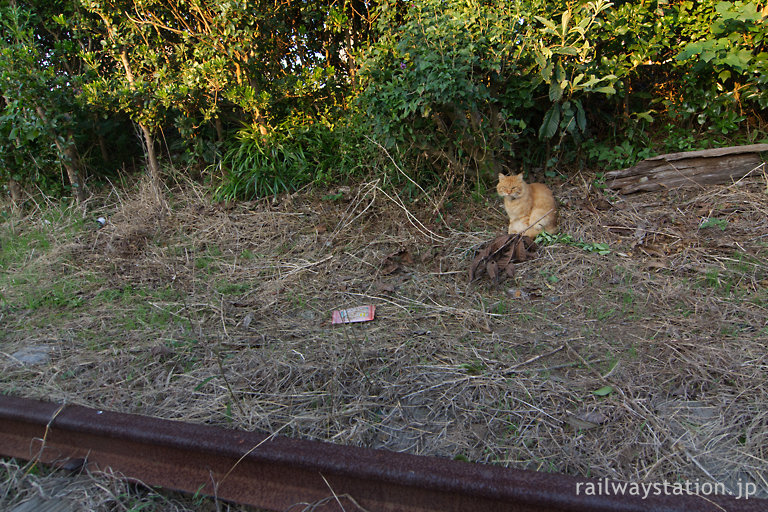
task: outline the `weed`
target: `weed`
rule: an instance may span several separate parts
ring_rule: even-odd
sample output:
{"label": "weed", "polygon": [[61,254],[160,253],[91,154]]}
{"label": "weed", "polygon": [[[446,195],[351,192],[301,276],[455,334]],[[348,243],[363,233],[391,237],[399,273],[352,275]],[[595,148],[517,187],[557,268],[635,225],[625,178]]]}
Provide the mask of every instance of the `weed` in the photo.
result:
{"label": "weed", "polygon": [[728,224],[727,220],[718,218],[704,218],[698,229],[704,229],[714,227],[716,227],[723,231],[725,230]]}
{"label": "weed", "polygon": [[602,305],[591,305],[587,307],[586,314],[587,318],[595,319],[599,321],[603,321],[611,317],[616,313],[616,309],[608,306]]}
{"label": "weed", "polygon": [[592,160],[596,160],[610,170],[624,168],[632,166],[638,161],[645,159],[653,155],[652,150],[648,147],[643,147],[637,146],[632,140],[624,139],[621,144],[617,145],[601,142],[596,143],[590,140],[585,143],[588,157]]}
{"label": "weed", "polygon": [[501,315],[505,315],[509,312],[510,308],[509,304],[506,300],[502,299],[502,300],[498,302],[491,308],[491,312],[495,314]]}
{"label": "weed", "polygon": [[568,245],[580,248],[588,252],[593,252],[602,255],[608,255],[611,251],[609,245],[606,243],[591,243],[574,240],[572,235],[564,233],[550,234],[546,232],[541,232],[536,238],[536,243],[543,246],[558,244]]}
{"label": "weed", "polygon": [[710,269],[705,272],[703,279],[700,280],[699,285],[704,287],[713,289],[723,296],[730,296],[734,294],[743,295],[743,293],[736,293],[742,291],[737,285],[742,276],[738,273],[731,272],[726,269]]}
{"label": "weed", "polygon": [[[205,271],[208,270],[214,260],[214,259],[208,256],[201,256],[203,257],[195,258],[194,264],[196,269]],[[216,270],[214,269],[210,269],[211,271]]]}
{"label": "weed", "polygon": [[604,386],[594,391],[593,390],[592,394],[599,397],[604,397],[608,396],[613,393],[614,390],[612,386]]}
{"label": "weed", "polygon": [[343,192],[337,192],[339,193],[323,195],[322,199],[323,201],[327,201],[334,202],[341,200],[344,196]]}
{"label": "weed", "polygon": [[486,200],[487,190],[483,181],[484,180],[476,180],[474,188],[472,189],[471,196],[472,201],[477,204],[481,204]]}
{"label": "weed", "polygon": [[215,376],[209,376],[194,387],[193,391],[195,392],[199,392],[206,384],[215,378]]}
{"label": "weed", "polygon": [[307,299],[302,295],[298,293],[294,292],[290,292],[288,295],[288,299],[293,308],[298,309],[305,309],[307,306]]}
{"label": "weed", "polygon": [[223,295],[235,295],[242,294],[252,289],[252,285],[245,283],[237,283],[221,282],[216,287],[216,291]]}
{"label": "weed", "polygon": [[554,284],[558,283],[560,279],[557,276],[550,272],[546,270],[541,270],[540,273],[546,280],[549,284]]}
{"label": "weed", "polygon": [[481,361],[476,361],[469,363],[463,363],[458,365],[459,368],[464,370],[467,374],[472,375],[479,375],[483,373],[486,369],[485,364]]}
{"label": "weed", "polygon": [[531,323],[535,320],[535,316],[533,314],[526,312],[520,311],[522,312],[518,312],[518,317],[519,321],[526,323]]}
{"label": "weed", "polygon": [[[257,127],[245,127],[237,135],[237,140],[222,157],[221,168],[225,171],[220,185],[215,192],[216,199],[228,201],[240,198],[247,199],[262,197],[293,191],[309,183],[328,183],[333,175],[350,175],[360,164],[362,154],[352,148],[358,144],[357,137],[341,128],[319,123],[306,126],[298,125],[291,119],[269,132],[270,136],[263,136]],[[340,151],[340,146],[346,149]]]}

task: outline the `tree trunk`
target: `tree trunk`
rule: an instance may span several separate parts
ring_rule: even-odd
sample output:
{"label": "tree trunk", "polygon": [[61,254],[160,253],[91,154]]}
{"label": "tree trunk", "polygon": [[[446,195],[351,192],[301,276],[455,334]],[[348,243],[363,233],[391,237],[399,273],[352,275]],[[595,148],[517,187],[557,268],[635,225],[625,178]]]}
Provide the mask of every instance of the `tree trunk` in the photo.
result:
{"label": "tree trunk", "polygon": [[[60,155],[60,159],[67,172],[69,182],[73,189],[73,193],[78,204],[81,204],[85,199],[85,192],[81,177],[79,159],[72,134],[68,134],[65,145],[60,142],[58,133],[54,130],[52,130],[54,141]],[[43,123],[48,124],[47,116],[42,107],[38,106],[35,109]]]}
{"label": "tree trunk", "polygon": [[[144,140],[148,167],[149,167],[152,187],[156,202],[163,212],[167,211],[167,206],[164,200],[164,196],[161,185],[162,181],[160,168],[155,151],[154,144],[154,139],[150,130],[144,123],[138,122],[138,125],[142,131]],[[126,50],[121,51],[121,59],[127,79],[131,88],[135,88],[135,80],[130,65]]]}
{"label": "tree trunk", "polygon": [[100,134],[98,134],[97,139],[102,159],[105,164],[109,163],[111,160],[106,144],[104,137]]}
{"label": "tree trunk", "polygon": [[107,147],[106,142],[98,126],[98,117],[95,113],[92,117],[97,133],[97,141],[100,151],[102,160],[105,164],[109,163],[112,159],[109,154]]}
{"label": "tree trunk", "polygon": [[224,131],[223,124],[219,116],[218,115],[215,119],[215,123],[214,124],[217,135],[217,141],[221,143],[222,142],[224,141]]}
{"label": "tree trunk", "polygon": [[144,137],[148,168],[149,166],[152,188],[156,202],[164,211],[166,208],[162,187],[162,181],[160,168],[155,151],[154,144],[154,139],[150,130],[143,123],[138,123],[141,129]]}
{"label": "tree trunk", "polygon": [[81,178],[79,159],[74,143],[70,138],[70,143],[63,147],[57,140],[56,144],[59,150],[64,155],[63,163],[68,175],[69,180],[73,190],[77,203],[80,204],[85,200],[85,192],[84,185]]}
{"label": "tree trunk", "polygon": [[22,200],[22,191],[21,187],[17,181],[12,178],[8,178],[8,187],[13,205],[18,208]]}

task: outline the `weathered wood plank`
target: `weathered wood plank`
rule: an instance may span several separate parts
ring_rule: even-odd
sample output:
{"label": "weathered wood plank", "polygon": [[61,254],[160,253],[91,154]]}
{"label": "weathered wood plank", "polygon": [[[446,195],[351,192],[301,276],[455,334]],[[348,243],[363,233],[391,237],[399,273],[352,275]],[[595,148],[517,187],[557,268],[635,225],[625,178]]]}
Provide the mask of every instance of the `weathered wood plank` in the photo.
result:
{"label": "weathered wood plank", "polygon": [[661,155],[644,160],[633,167],[606,173],[606,177],[613,180],[608,182],[608,187],[624,194],[645,191],[700,186],[711,184],[727,183],[741,178],[761,164],[760,152],[768,151],[768,144],[749,145]]}

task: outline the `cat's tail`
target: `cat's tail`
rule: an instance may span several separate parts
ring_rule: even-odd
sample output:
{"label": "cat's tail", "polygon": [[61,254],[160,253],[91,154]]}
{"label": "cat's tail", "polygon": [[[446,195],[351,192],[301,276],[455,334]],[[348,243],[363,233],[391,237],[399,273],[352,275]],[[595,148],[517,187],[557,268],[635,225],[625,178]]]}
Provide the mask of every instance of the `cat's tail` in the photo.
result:
{"label": "cat's tail", "polygon": [[[555,207],[552,207],[545,213],[538,218],[523,231],[524,234],[534,237],[543,231],[546,231],[553,234],[557,232],[557,211]],[[549,218],[550,214],[552,218]]]}

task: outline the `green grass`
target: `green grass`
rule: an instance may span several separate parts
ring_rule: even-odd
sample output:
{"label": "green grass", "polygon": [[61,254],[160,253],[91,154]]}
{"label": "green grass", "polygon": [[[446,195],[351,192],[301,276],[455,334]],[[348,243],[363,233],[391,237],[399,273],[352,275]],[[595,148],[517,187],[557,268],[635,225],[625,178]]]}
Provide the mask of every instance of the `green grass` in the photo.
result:
{"label": "green grass", "polygon": [[755,286],[755,283],[761,283],[768,279],[768,265],[764,264],[763,254],[755,255],[748,254],[737,250],[731,257],[726,259],[723,266],[709,269],[693,284],[694,288],[703,289],[713,289],[720,297],[741,300],[746,300],[758,304],[764,301],[765,289],[759,284]]}
{"label": "green grass", "polygon": [[46,253],[51,248],[51,242],[47,230],[41,229],[35,229],[25,232],[17,233],[11,226],[6,224],[0,235],[0,269],[6,270],[23,265],[37,254],[38,255]]}
{"label": "green grass", "polygon": [[16,275],[4,276],[0,274],[0,305],[16,310],[28,310],[38,312],[55,309],[60,312],[64,312],[82,307],[85,303],[88,292],[94,287],[97,280],[95,275],[58,276],[55,269],[42,268],[33,264]]}
{"label": "green grass", "polygon": [[253,289],[254,285],[247,283],[233,283],[225,281],[219,282],[216,286],[216,291],[223,295],[240,295],[249,291]]}
{"label": "green grass", "polygon": [[69,275],[66,268],[67,260],[66,256],[60,257],[56,263],[51,263],[45,260],[54,244],[63,244],[87,227],[87,221],[77,214],[78,210],[55,205],[33,221],[20,222],[8,219],[0,224],[0,305],[13,309],[23,309],[35,311],[48,309],[69,310],[81,307],[84,303],[86,294],[95,282],[95,277],[89,274]]}
{"label": "green grass", "polygon": [[560,244],[577,247],[587,252],[592,252],[601,255],[607,255],[611,253],[611,249],[607,243],[587,242],[580,240],[575,240],[572,235],[564,233],[550,234],[546,232],[543,232],[536,237],[536,243],[540,245],[545,246]]}
{"label": "green grass", "polygon": [[599,321],[603,321],[611,317],[617,313],[616,308],[604,304],[587,305],[586,314],[587,319],[595,319]]}
{"label": "green grass", "polygon": [[511,308],[508,302],[504,299],[503,299],[493,305],[491,309],[491,313],[502,315],[508,314]]}

